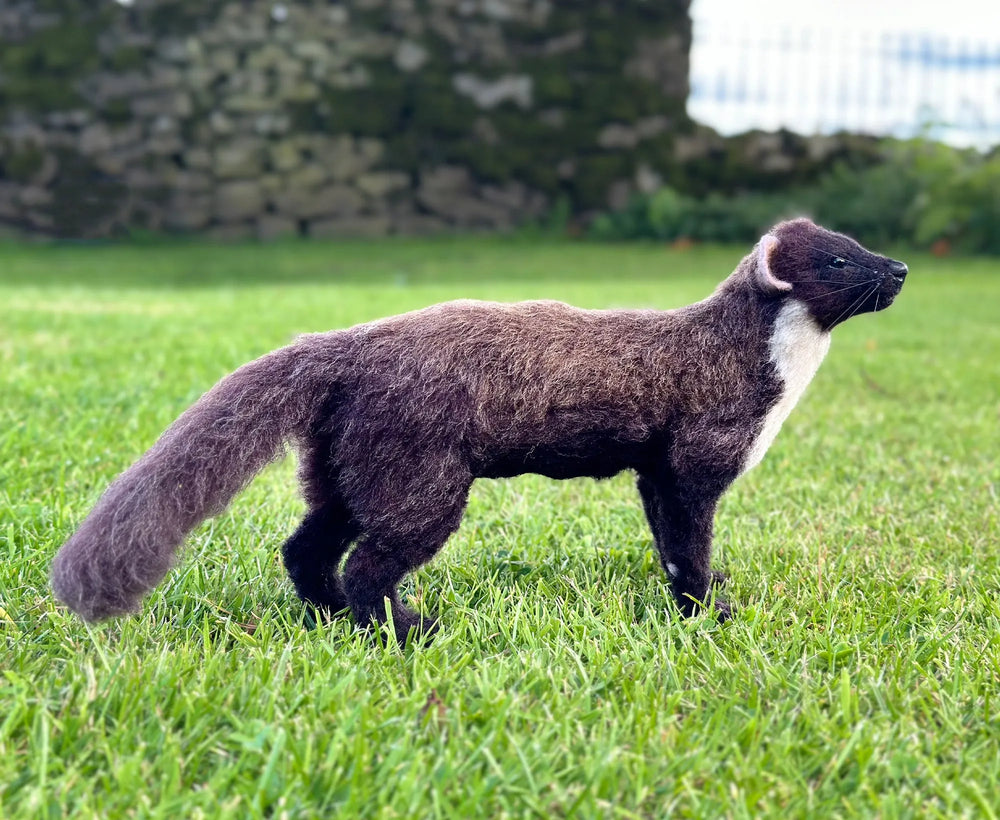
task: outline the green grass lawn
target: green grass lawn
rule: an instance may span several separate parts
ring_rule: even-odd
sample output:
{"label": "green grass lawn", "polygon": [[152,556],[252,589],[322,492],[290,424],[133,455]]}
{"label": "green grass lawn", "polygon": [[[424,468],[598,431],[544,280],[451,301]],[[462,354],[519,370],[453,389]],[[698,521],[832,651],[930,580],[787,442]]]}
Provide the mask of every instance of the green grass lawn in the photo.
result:
{"label": "green grass lawn", "polygon": [[704,297],[735,266],[742,248],[700,248],[684,253],[654,247],[468,239],[262,246],[0,247],[0,817],[18,817],[759,817],[994,817],[1000,814],[1000,523],[1000,261],[940,260],[894,251],[911,264],[911,278],[892,310],[851,320],[835,332],[831,354],[762,465],[738,482],[721,505],[716,528],[717,565],[731,574],[726,594],[740,609],[731,623],[677,617],[631,479],[556,482],[536,477],[476,484],[465,522],[440,555],[404,586],[411,605],[441,617],[441,633],[426,647],[377,646],[347,620],[310,630],[280,564],[278,548],[301,514],[292,458],[268,469],[226,513],[195,531],[180,564],[135,617],[89,628],[56,605],[47,588],[48,562],[114,475],[130,464],[183,409],[226,372],[302,332],[330,329],[456,297],[500,299],[557,298],[584,306],[675,306]]}

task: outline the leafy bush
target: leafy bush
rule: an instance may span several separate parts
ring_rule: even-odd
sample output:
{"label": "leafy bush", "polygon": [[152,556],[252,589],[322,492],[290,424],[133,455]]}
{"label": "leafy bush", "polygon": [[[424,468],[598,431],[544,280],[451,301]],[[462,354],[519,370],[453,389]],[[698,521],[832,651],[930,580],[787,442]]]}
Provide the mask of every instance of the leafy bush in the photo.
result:
{"label": "leafy bush", "polygon": [[952,158],[925,158],[922,173],[934,180],[919,195],[914,205],[915,216],[914,241],[927,245],[943,239],[963,251],[1000,254],[1000,150],[995,150],[989,157],[976,156],[972,161],[957,162]]}
{"label": "leafy bush", "polygon": [[600,215],[591,226],[591,235],[603,239],[639,238],[669,240],[687,238],[702,241],[741,241],[760,233],[775,221],[773,216],[783,211],[783,197],[777,194],[747,193],[732,197],[713,194],[701,199],[682,194],[671,188],[663,188],[650,196],[633,198],[624,210]]}
{"label": "leafy bush", "polygon": [[819,180],[814,189],[799,192],[799,196],[808,211],[820,222],[874,244],[887,242],[912,236],[914,225],[913,205],[925,183],[914,174],[903,156],[890,155],[884,163],[859,170],[840,163]]}
{"label": "leafy bush", "polygon": [[821,223],[874,245],[901,241],[926,247],[940,242],[964,251],[1000,254],[1000,149],[986,155],[972,150],[961,150],[923,140],[902,141],[888,140],[882,145],[883,157],[880,163],[860,169],[841,161],[811,184],[779,192],[745,191],[729,196],[712,193],[700,199],[667,187],[647,196],[635,196],[625,209],[601,215],[591,225],[591,235],[603,239],[691,239],[701,241],[753,241],[772,223],[793,215],[808,214]]}

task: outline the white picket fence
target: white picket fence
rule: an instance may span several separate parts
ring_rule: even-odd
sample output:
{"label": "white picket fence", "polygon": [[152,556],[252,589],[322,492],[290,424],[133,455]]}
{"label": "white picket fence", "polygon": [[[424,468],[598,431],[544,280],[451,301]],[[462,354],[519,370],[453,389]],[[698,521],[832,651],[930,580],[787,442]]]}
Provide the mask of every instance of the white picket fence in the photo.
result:
{"label": "white picket fence", "polygon": [[899,20],[895,30],[861,29],[848,25],[778,23],[772,18],[744,16],[737,20],[695,16],[691,57],[691,85],[688,114],[726,134],[757,128],[772,130],[784,127],[802,133],[828,133],[840,130],[905,137],[922,134],[954,144],[986,148],[1000,143],[1000,11],[994,10],[976,33],[905,31],[906,17]]}

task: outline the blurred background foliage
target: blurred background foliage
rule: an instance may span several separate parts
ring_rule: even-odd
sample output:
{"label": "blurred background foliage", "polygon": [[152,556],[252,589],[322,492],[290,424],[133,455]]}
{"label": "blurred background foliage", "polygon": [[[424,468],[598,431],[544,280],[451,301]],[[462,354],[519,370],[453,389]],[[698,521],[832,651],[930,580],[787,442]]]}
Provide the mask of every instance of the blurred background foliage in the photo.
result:
{"label": "blurred background foliage", "polygon": [[71,239],[176,234],[228,239],[532,229],[610,240],[751,241],[777,219],[802,213],[874,245],[901,241],[943,252],[1000,253],[1000,152],[949,147],[926,138],[899,140],[847,133],[821,136],[755,131],[724,137],[687,116],[691,30],[688,0],[537,4],[525,0],[398,2],[387,0],[281,3],[258,0],[9,0],[0,12],[0,237]]}
{"label": "blurred background foliage", "polygon": [[641,239],[715,241],[752,241],[778,219],[806,213],[825,225],[850,234],[869,244],[908,243],[942,252],[955,251],[1000,254],[1000,152],[982,153],[973,149],[960,149],[923,139],[902,141],[887,139],[880,143],[880,157],[874,162],[859,163],[841,159],[812,183],[789,186],[780,190],[763,190],[750,186],[727,193],[710,192],[701,197],[667,186],[651,194],[634,196],[624,209],[599,215],[591,226],[590,235],[603,239]]}

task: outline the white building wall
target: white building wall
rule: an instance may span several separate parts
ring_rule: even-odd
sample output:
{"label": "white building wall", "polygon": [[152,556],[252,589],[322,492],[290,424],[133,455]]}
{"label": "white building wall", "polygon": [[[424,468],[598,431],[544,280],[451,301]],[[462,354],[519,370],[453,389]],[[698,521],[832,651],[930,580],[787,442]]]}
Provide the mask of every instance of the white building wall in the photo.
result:
{"label": "white building wall", "polygon": [[697,0],[692,4],[693,34],[689,115],[727,134],[758,128],[769,130],[785,128],[802,133],[828,133],[840,130],[905,137],[923,134],[955,144],[986,148],[1000,143],[1000,6],[962,0],[934,4],[844,0],[825,2]]}

